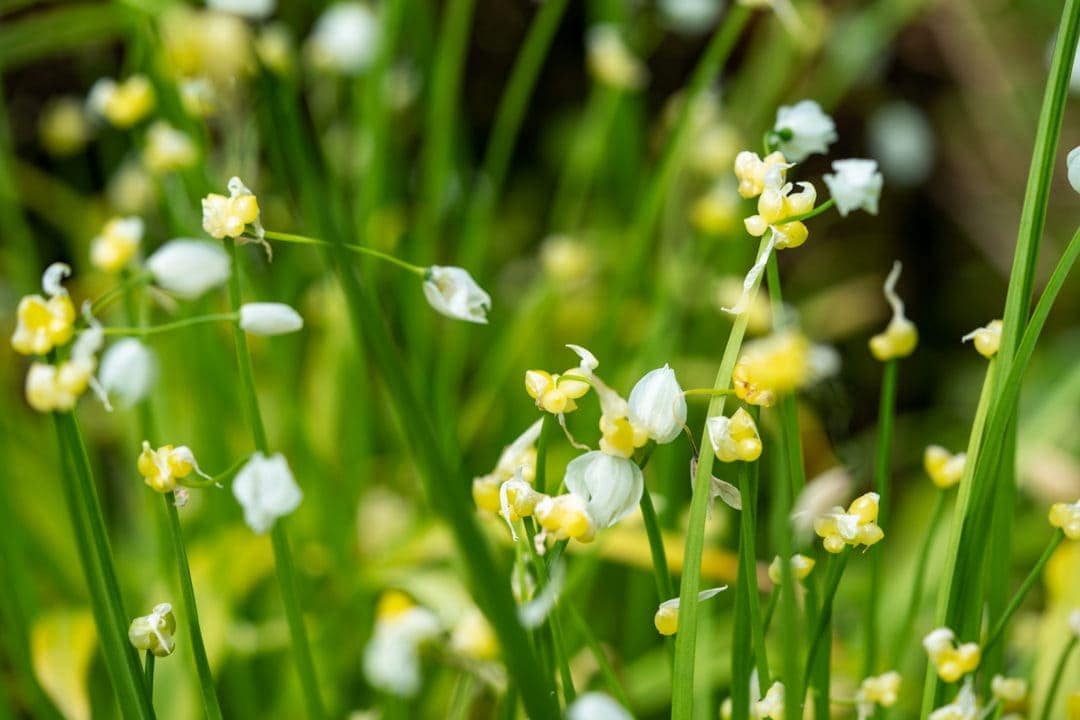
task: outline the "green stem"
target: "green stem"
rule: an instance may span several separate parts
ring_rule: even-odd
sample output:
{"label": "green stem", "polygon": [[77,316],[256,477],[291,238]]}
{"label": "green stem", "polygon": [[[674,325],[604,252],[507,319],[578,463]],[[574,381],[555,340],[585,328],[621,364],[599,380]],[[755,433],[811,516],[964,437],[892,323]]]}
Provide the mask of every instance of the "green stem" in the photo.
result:
{"label": "green stem", "polygon": [[96,316],[116,300],[127,296],[132,289],[138,286],[149,283],[153,276],[148,272],[140,273],[130,274],[126,277],[118,284],[93,301],[91,305],[91,313]]}
{"label": "green stem", "polygon": [[[319,693],[313,662],[296,587],[292,556],[283,519],[279,519],[274,525],[271,534],[277,576],[292,644],[293,653],[309,718],[320,719],[326,716]],[[237,316],[233,332],[239,372],[248,420],[256,451],[269,455],[269,445],[258,402],[250,353],[245,332],[240,328]],[[225,247],[231,258],[233,269],[229,281],[229,301],[233,313],[238,313],[241,302],[238,255],[235,243],[231,238],[225,238]]]}
{"label": "green stem", "polygon": [[946,509],[946,492],[938,491],[936,496],[928,525],[925,531],[917,559],[912,587],[907,606],[893,645],[893,668],[902,666],[905,653],[910,646],[911,635],[922,598],[926,577],[926,571],[933,542]]}
{"label": "green stem", "polygon": [[160,325],[144,327],[106,327],[102,330],[106,336],[122,336],[145,337],[177,330],[197,325],[221,322],[234,322],[239,320],[239,313],[232,313],[218,313],[192,317]]}
{"label": "green stem", "polygon": [[155,655],[149,650],[145,652],[144,671],[144,680],[149,700],[152,705],[153,699],[154,673],[155,665]]}
{"label": "green stem", "polygon": [[[555,657],[562,683],[565,703],[569,705],[576,697],[575,690],[559,616],[560,609],[557,602],[547,617],[550,628]],[[541,591],[549,582],[546,563],[537,550],[535,541],[536,537],[535,528],[531,518],[523,518],[526,536],[525,541],[528,554],[537,576],[537,592]]]}
{"label": "green stem", "polygon": [[[372,257],[395,265],[421,277],[425,277],[428,272],[428,268],[409,263],[389,254],[368,247],[352,244],[341,244],[341,246],[352,252]],[[308,245],[333,248],[334,244],[324,240],[301,235],[272,231],[265,231],[264,236],[268,239],[295,244]]]}
{"label": "green stem", "polygon": [[770,594],[768,602],[766,606],[762,620],[763,632],[767,634],[778,602],[779,594],[779,587],[774,587]]}
{"label": "green stem", "polygon": [[75,535],[75,541],[91,596],[91,603],[107,669],[125,718],[152,719],[155,714],[147,696],[138,656],[127,640],[128,618],[123,608],[122,598],[89,463],[75,417],[70,413],[52,413],[64,465],[61,481]]}
{"label": "green stem", "polygon": [[832,197],[809,211],[805,213],[785,218],[775,223],[775,225],[781,225],[796,222],[802,222],[821,215],[835,205],[835,201]]}
{"label": "green stem", "polygon": [[[804,685],[808,684],[814,667],[818,661],[817,657],[819,649],[826,640],[826,635],[831,621],[834,600],[838,587],[851,552],[850,547],[846,547],[839,555],[831,557],[823,596],[821,610],[817,617],[811,636],[811,641],[807,657]],[[828,663],[830,655],[829,644],[825,646],[823,662]],[[820,692],[825,693],[827,698],[828,688],[818,688]]]}
{"label": "green stem", "polygon": [[175,504],[175,495],[171,492],[162,496],[165,507],[177,570],[188,629],[201,691],[204,709],[207,720],[222,720],[222,712],[216,695],[213,676],[211,672],[199,621],[197,604],[178,511]]}
{"label": "green stem", "polygon": [[[692,716],[698,604],[698,595],[701,571],[701,558],[704,546],[704,528],[711,487],[711,473],[715,453],[705,452],[699,457],[692,496],[685,548],[684,565],[680,588],[679,632],[676,634],[672,714],[673,720],[688,720]],[[714,384],[715,389],[727,389],[730,385],[732,372],[740,350],[748,321],[748,313],[744,313],[736,318],[729,335]],[[725,396],[717,396],[710,401],[707,417],[723,414]],[[700,447],[710,447],[707,428],[702,428]],[[758,257],[767,249],[767,240],[762,240],[758,250]],[[756,295],[757,285],[750,289],[751,295]]]}
{"label": "green stem", "polygon": [[1000,640],[1011,617],[1019,607],[1027,594],[1041,575],[1044,568],[1054,552],[1064,539],[1064,534],[1059,528],[1055,532],[1039,560],[1029,573],[1019,588],[983,645],[982,651],[984,655]]}
{"label": "green stem", "polygon": [[631,703],[602,647],[581,615],[574,606],[568,604],[566,608],[568,616],[578,632],[584,639],[595,659],[608,689],[617,701],[625,707],[630,707]]}
{"label": "green stem", "polygon": [[1050,720],[1055,699],[1070,655],[1080,641],[1080,637],[1073,635],[1066,644],[1059,658],[1042,707],[1041,720]]}
{"label": "green stem", "polygon": [[[874,487],[879,497],[878,525],[886,530],[888,518],[889,500],[889,472],[897,386],[898,360],[894,358],[885,362],[879,405],[879,423],[874,474]],[[867,605],[866,644],[863,672],[864,677],[874,675],[877,669],[878,647],[880,630],[878,617],[881,579],[882,553],[880,549],[871,555],[871,580]]]}
{"label": "green stem", "polygon": [[674,590],[665,551],[662,532],[657,514],[650,493],[646,487],[640,501],[640,507],[649,544],[659,602],[663,602],[674,597]]}

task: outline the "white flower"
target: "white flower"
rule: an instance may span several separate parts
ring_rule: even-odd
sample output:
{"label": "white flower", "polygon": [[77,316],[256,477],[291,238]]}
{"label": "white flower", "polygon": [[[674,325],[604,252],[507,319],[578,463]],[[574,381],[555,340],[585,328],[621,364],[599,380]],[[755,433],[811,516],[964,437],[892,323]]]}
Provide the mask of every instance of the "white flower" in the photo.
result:
{"label": "white flower", "polygon": [[831,117],[824,113],[820,105],[812,100],[803,100],[791,106],[781,106],[778,111],[773,131],[778,134],[777,147],[790,162],[800,162],[810,155],[827,153],[828,145],[838,140],[835,125]]}
{"label": "white flower", "polygon": [[364,651],[363,668],[365,676],[369,683],[383,691],[404,697],[414,697],[421,687],[419,645],[439,634],[442,628],[437,618],[431,611],[421,607],[413,606],[390,617],[377,620],[374,633]]}
{"label": "white flower", "polygon": [[431,266],[426,273],[423,285],[424,294],[430,305],[439,313],[452,318],[480,324],[487,324],[487,314],[491,306],[491,298],[473,279],[467,271],[458,267]]}
{"label": "white flower", "polygon": [[276,0],[207,0],[206,5],[210,9],[229,13],[254,20],[262,20],[272,15],[276,7]]}
{"label": "white flower", "polygon": [[233,481],[233,494],[244,509],[245,522],[257,533],[262,534],[268,531],[277,519],[290,513],[298,507],[302,499],[302,493],[295,480],[284,456],[279,453],[268,458],[258,451],[240,470]]}
{"label": "white flower", "polygon": [[1070,151],[1067,157],[1068,179],[1070,184],[1074,190],[1080,193],[1080,147],[1077,147]]}
{"label": "white flower", "polygon": [[331,6],[319,17],[307,42],[307,51],[314,65],[318,68],[347,75],[359,75],[370,66],[376,55],[380,39],[379,19],[367,5],[359,2],[341,2]]}
{"label": "white flower", "polygon": [[1079,639],[1080,637],[1080,609],[1072,611],[1069,616],[1068,622],[1071,630]]}
{"label": "white flower", "polygon": [[648,71],[643,63],[629,49],[615,26],[608,24],[600,24],[589,29],[587,39],[587,57],[589,68],[594,76],[600,81],[615,88],[627,90],[638,89],[644,85],[648,77]]}
{"label": "white flower", "polygon": [[755,703],[753,708],[757,718],[767,718],[771,720],[780,720],[784,717],[785,697],[785,687],[781,682],[777,681],[770,686],[763,699]]}
{"label": "white flower", "polygon": [[893,183],[903,186],[914,186],[925,180],[933,168],[935,152],[935,137],[933,129],[924,112],[912,104],[901,101],[895,101],[889,103],[874,113],[869,122],[868,131],[868,144],[872,155],[879,160],[884,174]]}
{"label": "white flower", "polygon": [[691,34],[699,34],[705,32],[713,25],[723,8],[723,0],[660,0],[660,10],[666,24],[675,31]]}
{"label": "white flower", "polygon": [[645,429],[650,438],[661,444],[672,442],[681,432],[687,418],[687,406],[685,397],[673,370],[666,364],[661,368],[655,369],[647,373],[636,383],[629,396],[629,409],[633,423]]}
{"label": "white flower", "polygon": [[600,451],[590,451],[572,460],[567,466],[564,478],[565,485],[569,491],[585,500],[587,511],[597,529],[610,527],[630,513],[640,501],[644,488],[643,474],[637,464],[628,459],[614,456]]}
{"label": "white flower", "polygon": [[606,694],[599,692],[589,692],[579,696],[566,710],[566,720],[632,720],[633,716],[628,711]]}
{"label": "white flower", "polygon": [[158,365],[154,352],[142,342],[133,338],[125,338],[115,343],[106,350],[102,357],[98,374],[100,381],[106,392],[118,399],[121,406],[130,407],[140,402],[149,395],[157,379]]}
{"label": "white flower", "polygon": [[166,243],[147,259],[146,267],[153,274],[156,284],[162,288],[185,299],[195,299],[214,287],[224,284],[230,275],[230,260],[228,254],[219,245],[192,239],[175,239]]}
{"label": "white flower", "polygon": [[303,319],[296,310],[286,304],[269,302],[244,303],[240,308],[240,325],[242,329],[251,334],[267,336],[285,334],[299,331],[304,325]]}
{"label": "white flower", "polygon": [[846,159],[833,162],[832,167],[836,174],[824,174],[823,179],[836,203],[839,212],[843,217],[854,210],[861,209],[876,215],[878,211],[878,202],[883,184],[883,178],[877,167],[877,161],[866,159]]}

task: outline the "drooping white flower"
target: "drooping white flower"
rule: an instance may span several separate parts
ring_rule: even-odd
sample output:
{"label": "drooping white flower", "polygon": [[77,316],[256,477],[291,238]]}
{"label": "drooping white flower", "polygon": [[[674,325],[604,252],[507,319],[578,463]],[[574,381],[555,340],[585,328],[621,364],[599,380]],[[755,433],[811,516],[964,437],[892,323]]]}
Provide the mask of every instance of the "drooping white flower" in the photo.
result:
{"label": "drooping white flower", "polygon": [[1080,147],[1076,147],[1070,151],[1067,157],[1067,161],[1068,179],[1070,184],[1074,190],[1080,193]]}
{"label": "drooping white flower", "polygon": [[384,599],[380,604],[372,637],[364,651],[363,666],[364,674],[369,683],[381,690],[402,697],[416,696],[421,684],[419,645],[439,635],[442,629],[438,618],[429,610],[414,604],[400,593],[389,593],[390,601]]}
{"label": "drooping white flower", "polygon": [[154,277],[155,283],[163,289],[185,299],[195,299],[211,289],[223,285],[230,275],[230,260],[228,254],[219,245],[192,239],[175,239],[166,243],[147,259],[146,266]]}
{"label": "drooping white flower", "polygon": [[262,20],[272,15],[276,7],[276,0],[207,0],[206,4],[210,9],[233,14],[253,20]]}
{"label": "drooping white flower", "polygon": [[268,336],[292,333],[298,331],[303,328],[304,323],[303,319],[297,311],[287,304],[270,302],[244,303],[240,308],[240,326],[244,331],[252,334]]}
{"label": "drooping white flower", "polygon": [[580,696],[566,709],[566,720],[633,720],[633,716],[612,698],[602,692],[589,692]]}
{"label": "drooping white flower", "polygon": [[935,138],[934,131],[924,112],[912,104],[902,101],[895,101],[887,104],[872,114],[868,124],[868,146],[873,157],[879,160],[884,176],[888,178],[890,183],[908,187],[917,185],[927,178],[933,167],[935,156]]}
{"label": "drooping white flower", "polygon": [[157,379],[158,365],[154,352],[145,344],[134,338],[124,338],[109,347],[102,356],[98,377],[106,392],[117,400],[122,407],[131,407],[145,399],[150,393]]}
{"label": "drooping white flower", "polygon": [[245,522],[257,533],[262,534],[268,531],[277,519],[294,511],[299,505],[303,496],[284,456],[279,453],[268,457],[258,451],[240,470],[233,481],[233,494],[244,509]]}
{"label": "drooping white flower", "polygon": [[424,294],[430,305],[439,313],[452,318],[480,324],[487,324],[487,314],[491,306],[491,297],[475,281],[467,271],[458,267],[431,266],[426,273],[423,285]]}
{"label": "drooping white flower", "polygon": [[1068,619],[1069,626],[1072,632],[1080,639],[1080,608],[1071,612]]}
{"label": "drooping white flower", "polygon": [[837,136],[835,124],[831,117],[825,113],[817,102],[807,99],[790,106],[781,106],[778,110],[773,130],[778,136],[777,147],[790,162],[800,162],[810,155],[827,153],[829,145],[837,140]]}
{"label": "drooping white flower", "polygon": [[567,466],[564,478],[565,485],[569,491],[585,500],[587,512],[597,529],[610,527],[630,513],[640,501],[644,488],[643,474],[637,464],[628,459],[611,455],[601,451],[590,451],[572,460]]}
{"label": "drooping white flower", "polygon": [[836,203],[837,208],[841,215],[845,216],[854,210],[862,209],[871,214],[878,214],[878,203],[883,184],[883,177],[879,171],[876,161],[867,159],[846,159],[832,162],[833,174],[824,174],[823,179]]}
{"label": "drooping white flower", "polygon": [[645,374],[635,385],[630,394],[628,402],[632,422],[646,430],[649,437],[658,443],[663,444],[671,442],[677,438],[686,422],[687,408],[685,397],[673,370],[666,364],[661,368],[655,369]]}
{"label": "drooping white flower", "polygon": [[173,636],[176,629],[176,621],[170,603],[158,603],[149,615],[134,618],[129,627],[128,634],[129,642],[138,650],[151,652],[155,657],[164,657],[170,655],[175,649],[175,642]]}
{"label": "drooping white flower", "polygon": [[352,76],[359,75],[369,67],[376,57],[381,33],[378,19],[374,11],[366,4],[359,2],[341,2],[330,6],[318,19],[307,42],[307,52],[313,64],[320,69]]}

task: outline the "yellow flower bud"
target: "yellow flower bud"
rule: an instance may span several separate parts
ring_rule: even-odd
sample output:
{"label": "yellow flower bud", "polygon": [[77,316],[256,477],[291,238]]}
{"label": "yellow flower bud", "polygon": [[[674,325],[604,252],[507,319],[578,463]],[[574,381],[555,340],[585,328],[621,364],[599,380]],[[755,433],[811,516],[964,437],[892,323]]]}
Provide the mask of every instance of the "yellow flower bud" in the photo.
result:
{"label": "yellow flower bud", "polygon": [[917,329],[911,321],[906,318],[904,311],[904,304],[895,290],[901,269],[901,263],[896,261],[884,284],[884,294],[893,311],[893,316],[884,332],[874,336],[869,342],[870,351],[876,359],[883,362],[892,359],[905,357],[911,354],[917,346],[918,338]]}
{"label": "yellow flower bud", "polygon": [[761,457],[762,445],[756,425],[751,415],[740,407],[730,418],[720,416],[709,418],[707,422],[708,433],[717,459],[723,462],[733,462],[737,461],[752,462]]}
{"label": "yellow flower bud", "polygon": [[661,635],[668,636],[675,634],[678,628],[678,620],[679,612],[677,607],[660,605],[654,616],[654,624],[657,630]]}
{"label": "yellow flower bud", "polygon": [[808,230],[805,224],[801,220],[774,226],[774,247],[777,249],[786,249],[798,247],[805,243],[808,236]]}
{"label": "yellow flower bud", "polygon": [[550,413],[555,414],[567,413],[575,410],[577,406],[574,400],[581,397],[587,393],[590,386],[581,380],[572,379],[576,369],[570,369],[562,376],[557,374],[553,375],[542,370],[528,370],[525,375],[525,387],[528,394],[536,401],[537,407]]}
{"label": "yellow flower bud", "polygon": [[153,85],[145,75],[136,74],[119,83],[109,78],[101,78],[91,88],[88,99],[89,108],[117,128],[124,129],[131,127],[147,116],[153,110],[155,103],[155,95]]}
{"label": "yellow flower bud", "polygon": [[107,222],[100,234],[91,241],[91,263],[103,272],[116,273],[128,265],[139,249],[144,231],[143,221],[137,217],[114,218]]}
{"label": "yellow flower bud", "polygon": [[385,592],[380,596],[376,606],[375,615],[376,622],[390,620],[403,614],[413,608],[415,604],[409,595],[399,590],[392,589]]}
{"label": "yellow flower bud", "polygon": [[30,295],[22,298],[17,308],[17,325],[11,340],[13,350],[24,355],[44,355],[56,347],[67,343],[73,335],[75,315],[74,307],[69,297],[65,294],[46,299],[39,295]]}
{"label": "yellow flower bud", "polygon": [[1049,513],[1049,522],[1053,526],[1061,529],[1069,539],[1074,540],[1080,539],[1080,501],[1072,504],[1061,503],[1057,503],[1051,506]]}
{"label": "yellow flower bud", "polygon": [[186,478],[194,471],[206,480],[213,479],[200,470],[190,449],[185,446],[175,447],[167,444],[155,450],[145,440],[137,462],[137,469],[147,485],[155,491],[163,494],[173,491],[177,488],[177,481]]}
{"label": "yellow flower bud", "polygon": [[610,418],[606,415],[601,415],[599,425],[602,435],[600,446],[601,450],[611,455],[628,458],[634,454],[635,449],[644,446],[648,441],[648,435],[646,430],[638,427],[629,421],[627,417]]}
{"label": "yellow flower bud", "polygon": [[856,546],[861,545],[869,547],[883,539],[884,533],[876,523],[879,500],[877,493],[867,493],[853,501],[846,512],[842,507],[836,507],[830,512],[814,521],[815,532],[822,538],[825,549],[834,554],[842,551],[846,545]]}
{"label": "yellow flower bud", "polygon": [[175,642],[172,637],[176,629],[176,624],[170,603],[161,603],[155,606],[151,614],[134,618],[130,626],[128,636],[131,643],[137,650],[150,652],[157,657],[164,657],[170,655],[175,649]]}
{"label": "yellow flower bud", "polygon": [[929,476],[936,486],[942,489],[948,489],[960,482],[964,471],[966,460],[966,453],[959,453],[954,455],[944,448],[937,445],[932,445],[927,447],[924,453],[924,468]]}
{"label": "yellow flower bud", "polygon": [[784,176],[789,165],[781,152],[773,152],[763,160],[755,153],[748,151],[742,151],[736,157],[734,163],[734,170],[739,183],[739,194],[745,198],[752,198],[761,194],[765,187],[765,175],[771,167],[776,166],[780,172],[779,185],[783,185]]}
{"label": "yellow flower bud", "polygon": [[974,340],[974,345],[977,352],[988,359],[997,354],[1000,346],[1003,324],[1001,320],[993,320],[985,326],[977,329],[966,335],[962,338],[962,341]]}
{"label": "yellow flower bud", "polygon": [[[797,580],[804,580],[810,573],[816,564],[814,559],[801,554],[796,554],[791,557],[790,561],[792,576]],[[768,569],[768,574],[771,581],[775,584],[779,585],[782,581],[782,569],[780,556],[775,556]]]}

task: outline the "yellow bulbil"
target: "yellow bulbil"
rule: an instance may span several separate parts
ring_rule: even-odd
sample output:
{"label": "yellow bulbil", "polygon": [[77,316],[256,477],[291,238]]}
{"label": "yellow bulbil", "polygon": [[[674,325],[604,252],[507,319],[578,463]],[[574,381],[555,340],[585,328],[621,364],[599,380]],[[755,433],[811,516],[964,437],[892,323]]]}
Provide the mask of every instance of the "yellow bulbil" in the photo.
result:
{"label": "yellow bulbil", "polygon": [[1049,513],[1049,522],[1053,526],[1061,529],[1070,540],[1080,540],[1080,501],[1071,504],[1061,503],[1057,503],[1051,506]]}
{"label": "yellow bulbil", "polygon": [[260,208],[256,197],[237,176],[228,181],[229,196],[211,193],[202,199],[203,229],[215,239],[222,239],[226,237],[238,238],[245,233],[248,225],[254,226],[257,237],[262,242],[262,231],[259,221]]}
{"label": "yellow bulbil", "polygon": [[936,445],[930,445],[925,449],[923,461],[925,470],[936,486],[942,489],[947,489],[953,487],[961,480],[966,465],[966,453],[953,454],[943,447]]}
{"label": "yellow bulbil", "polygon": [[599,426],[602,434],[600,445],[601,450],[611,455],[628,458],[634,454],[635,449],[644,446],[648,441],[647,431],[631,423],[627,417],[612,419],[606,415],[602,415],[599,422]]}
{"label": "yellow bulbil", "polygon": [[376,606],[375,617],[377,622],[387,621],[397,617],[410,610],[416,606],[411,597],[405,593],[399,590],[393,589],[385,592],[381,595]]}
{"label": "yellow bulbil", "polygon": [[869,342],[869,347],[873,356],[878,360],[883,362],[891,359],[905,357],[911,354],[918,344],[918,334],[916,326],[905,318],[899,319],[894,318],[883,332],[873,336]]}
{"label": "yellow bulbil", "polygon": [[576,539],[582,542],[591,542],[595,536],[595,528],[585,506],[584,500],[573,494],[566,494],[555,497],[543,497],[535,505],[534,514],[540,525],[557,539]]}
{"label": "yellow bulbil", "polygon": [[24,296],[20,301],[17,310],[17,325],[11,339],[13,350],[24,355],[44,355],[56,347],[66,343],[72,338],[76,314],[74,307],[69,297],[65,293],[46,299],[39,295]]}
{"label": "yellow bulbil", "polygon": [[976,670],[981,660],[981,649],[977,643],[970,642],[957,645],[952,631],[947,628],[939,628],[928,634],[924,639],[923,644],[930,661],[934,666],[940,678],[947,682],[955,682],[965,675]]}
{"label": "yellow bulbil", "polygon": [[675,634],[678,629],[679,610],[677,606],[661,604],[654,616],[654,626],[661,635],[668,636]]}
{"label": "yellow bulbil", "polygon": [[108,221],[99,235],[91,241],[91,263],[103,272],[114,273],[119,271],[129,264],[139,249],[143,234],[143,221],[135,216],[127,218],[114,218]]}
{"label": "yellow bulbil", "polygon": [[771,167],[777,166],[783,180],[788,164],[783,154],[778,151],[767,155],[763,160],[755,153],[748,151],[742,151],[736,157],[734,163],[734,171],[739,183],[738,191],[741,196],[748,199],[761,195],[765,188],[765,175]]}
{"label": "yellow bulbil", "polygon": [[878,511],[879,496],[871,491],[854,500],[846,511],[840,507],[836,507],[829,513],[816,519],[814,523],[815,532],[823,539],[823,545],[828,552],[839,553],[848,545],[853,546],[863,545],[869,547],[883,539],[884,533],[876,523]]}
{"label": "yellow bulbil", "polygon": [[710,418],[708,427],[710,437],[717,459],[723,462],[733,462],[737,461],[752,462],[761,457],[762,445],[759,433],[752,416],[744,408],[740,408],[729,418]]}
{"label": "yellow bulbil", "polygon": [[[807,556],[800,554],[796,554],[791,557],[790,561],[792,576],[797,580],[803,580],[810,574],[816,564],[815,560]],[[782,569],[780,556],[775,556],[769,567],[768,572],[769,577],[772,582],[777,585],[782,582]]]}
{"label": "yellow bulbil", "polygon": [[143,476],[146,484],[155,491],[163,494],[175,490],[177,485],[177,480],[185,478],[196,469],[193,456],[188,448],[182,446],[175,448],[171,445],[165,445],[154,450],[145,440],[137,462],[138,473]]}
{"label": "yellow bulbil", "polygon": [[100,79],[91,90],[89,102],[91,107],[115,127],[122,129],[130,128],[148,115],[154,108],[156,99],[153,85],[145,75],[136,74],[119,83],[109,79]]}
{"label": "yellow bulbil", "polygon": [[997,353],[1000,347],[1003,325],[1002,320],[993,320],[985,326],[977,329],[968,334],[963,337],[963,341],[973,340],[975,348],[979,354],[988,359],[994,357]]}
{"label": "yellow bulbil", "polygon": [[587,393],[590,387],[588,383],[578,379],[574,379],[575,369],[571,369],[562,375],[552,374],[542,370],[528,370],[525,375],[525,388],[527,392],[536,402],[537,407],[549,413],[556,414],[566,413],[574,411],[577,407],[574,401]]}
{"label": "yellow bulbil", "polygon": [[762,387],[751,379],[751,375],[748,367],[741,362],[736,364],[732,377],[735,396],[749,404],[764,407],[770,407],[774,405],[776,400],[775,394],[772,390]]}

